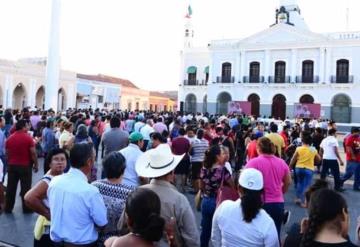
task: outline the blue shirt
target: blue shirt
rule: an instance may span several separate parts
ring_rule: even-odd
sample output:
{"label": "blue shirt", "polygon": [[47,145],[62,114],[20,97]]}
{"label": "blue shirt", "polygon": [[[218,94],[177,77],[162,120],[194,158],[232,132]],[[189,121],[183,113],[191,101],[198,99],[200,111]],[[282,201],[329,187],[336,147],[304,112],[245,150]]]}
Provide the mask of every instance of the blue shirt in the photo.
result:
{"label": "blue shirt", "polygon": [[96,187],[88,183],[88,180],[84,173],[78,169],[71,168],[68,173],[54,177],[50,183],[47,193],[51,215],[51,219],[50,236],[53,241],[58,242],[62,242],[62,241],[75,244],[88,244],[94,242],[98,239],[98,233],[95,227],[99,226],[101,227],[107,225],[107,210],[101,195]]}
{"label": "blue shirt", "polygon": [[55,134],[53,130],[54,129],[49,128],[45,128],[42,133],[42,147],[44,152],[47,153],[51,151],[51,150],[55,148],[56,142]]}
{"label": "blue shirt", "polygon": [[5,154],[5,144],[6,138],[4,133],[0,128],[0,156],[6,155]]}
{"label": "blue shirt", "polygon": [[123,177],[122,183],[126,185],[137,187],[140,185],[139,177],[135,169],[135,164],[137,160],[143,152],[140,149],[137,145],[130,143],[127,147],[121,150],[120,151],[120,152],[124,157],[126,161],[126,168]]}

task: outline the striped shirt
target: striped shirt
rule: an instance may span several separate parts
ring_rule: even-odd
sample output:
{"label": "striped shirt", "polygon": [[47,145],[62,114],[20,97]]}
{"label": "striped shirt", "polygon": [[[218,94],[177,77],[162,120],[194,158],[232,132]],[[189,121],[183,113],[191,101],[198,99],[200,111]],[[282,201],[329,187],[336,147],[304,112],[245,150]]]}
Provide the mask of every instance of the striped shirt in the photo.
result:
{"label": "striped shirt", "polygon": [[209,148],[209,144],[207,140],[203,139],[199,140],[201,139],[196,138],[192,143],[192,150],[191,161],[194,162],[203,162],[204,160],[205,155],[205,151]]}

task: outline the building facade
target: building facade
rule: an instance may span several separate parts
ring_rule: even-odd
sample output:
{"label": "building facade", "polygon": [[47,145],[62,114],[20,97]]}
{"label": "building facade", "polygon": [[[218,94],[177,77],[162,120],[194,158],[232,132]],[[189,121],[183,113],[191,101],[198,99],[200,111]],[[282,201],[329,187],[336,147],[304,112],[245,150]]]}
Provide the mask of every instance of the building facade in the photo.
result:
{"label": "building facade", "polygon": [[[21,109],[25,107],[29,107],[33,108],[35,106],[40,109],[44,109],[45,94],[46,90],[45,83],[46,58],[33,58],[31,59],[25,59],[17,61],[0,60],[0,103],[3,108]],[[61,111],[71,107],[75,107],[76,85],[76,73],[68,71],[60,70],[60,79],[57,98],[58,98],[58,109],[53,110]]]}
{"label": "building facade", "polygon": [[234,40],[220,40],[212,41],[207,47],[201,48],[192,47],[193,31],[190,18],[186,24],[184,49],[182,55],[181,81],[178,95],[180,110],[191,112],[227,113],[227,106],[229,101],[251,101],[251,110],[253,115],[261,116],[265,115],[277,118],[293,117],[294,105],[298,103],[311,104],[316,103],[321,105],[321,116],[343,123],[360,122],[360,95],[358,94],[360,87],[360,32],[319,34],[310,31],[303,18],[296,0],[280,0],[280,8],[276,10],[276,18],[273,24],[267,29],[244,39]]}
{"label": "building facade", "polygon": [[169,111],[171,112],[176,110],[175,104],[175,100],[169,98],[169,96],[164,93],[150,91],[149,96],[149,110],[151,111],[158,112],[165,111]]}

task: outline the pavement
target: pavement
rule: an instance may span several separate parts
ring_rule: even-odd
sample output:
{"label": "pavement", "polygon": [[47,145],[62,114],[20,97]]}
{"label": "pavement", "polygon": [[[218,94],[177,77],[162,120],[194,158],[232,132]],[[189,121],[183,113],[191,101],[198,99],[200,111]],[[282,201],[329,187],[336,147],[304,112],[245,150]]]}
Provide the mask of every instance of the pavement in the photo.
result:
{"label": "pavement", "polygon": [[[0,214],[0,247],[14,246],[25,247],[33,246],[33,228],[38,214],[22,214],[21,201],[20,197],[17,197],[15,207],[12,214]],[[350,215],[350,221],[349,236],[353,241],[355,236],[356,220],[359,215],[360,217],[360,192],[356,192],[352,190],[352,181],[348,181],[343,187],[347,190],[342,193],[346,200],[347,201]],[[285,196],[285,209],[291,211],[291,217],[289,222],[282,230],[282,238],[286,237],[286,232],[293,223],[299,223],[302,218],[306,216],[306,210],[297,206],[294,202],[295,196],[295,190],[292,184]],[[38,173],[33,173],[33,185],[42,177],[42,168],[41,166]],[[186,195],[194,209],[194,195],[187,193]],[[195,210],[195,215],[200,229],[201,214]],[[332,184],[333,178],[327,178]],[[39,164],[42,164],[42,160],[40,160]],[[5,243],[12,244],[7,246]],[[340,171],[344,171],[343,167]],[[101,172],[99,168],[97,172]],[[19,187],[18,192],[19,194],[20,188]],[[343,152],[341,155],[344,156]]]}

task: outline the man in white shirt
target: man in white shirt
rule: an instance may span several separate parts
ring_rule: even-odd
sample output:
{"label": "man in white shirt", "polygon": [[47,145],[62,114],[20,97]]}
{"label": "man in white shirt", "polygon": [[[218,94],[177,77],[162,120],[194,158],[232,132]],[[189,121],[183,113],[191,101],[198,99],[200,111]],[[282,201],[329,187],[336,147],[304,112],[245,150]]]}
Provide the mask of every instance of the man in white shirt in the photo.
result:
{"label": "man in white shirt", "polygon": [[330,170],[334,178],[334,182],[335,190],[336,190],[341,192],[345,190],[341,187],[340,173],[339,170],[339,162],[342,167],[344,165],[342,160],[339,154],[338,149],[339,146],[338,141],[336,138],[336,129],[329,129],[328,132],[328,136],[324,139],[322,141],[320,145],[320,156],[322,156],[322,162],[321,179],[325,179],[327,175],[329,170]]}
{"label": "man in white shirt", "polygon": [[98,229],[104,228],[107,223],[107,210],[104,203],[103,198],[96,187],[88,183],[88,178],[95,160],[95,153],[92,144],[75,144],[70,153],[71,168],[68,173],[53,178],[49,185],[47,193],[51,215],[50,237],[55,242],[61,243],[65,246],[78,246],[95,247],[98,236]]}
{"label": "man in white shirt", "polygon": [[151,133],[155,132],[154,128],[152,127],[153,125],[153,121],[152,119],[148,119],[146,122],[145,126],[144,126],[140,129],[140,133],[141,133],[144,139],[144,148],[143,146],[142,151],[146,151],[147,146],[151,139],[150,136]]}
{"label": "man in white shirt", "polygon": [[135,187],[141,186],[139,185],[144,184],[148,180],[141,177],[139,177],[135,169],[135,164],[138,159],[143,153],[141,150],[144,144],[143,137],[139,132],[134,132],[130,134],[129,139],[129,145],[125,148],[124,148],[119,151],[124,157],[126,161],[126,166],[122,182],[123,184]]}

